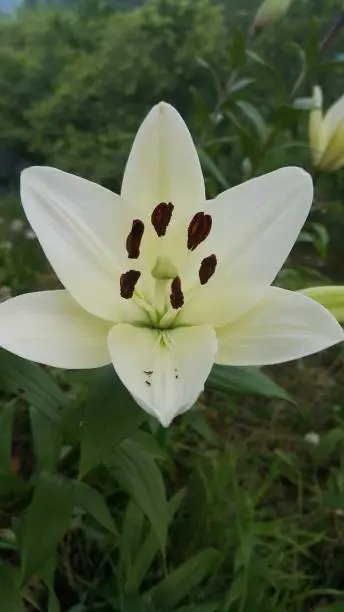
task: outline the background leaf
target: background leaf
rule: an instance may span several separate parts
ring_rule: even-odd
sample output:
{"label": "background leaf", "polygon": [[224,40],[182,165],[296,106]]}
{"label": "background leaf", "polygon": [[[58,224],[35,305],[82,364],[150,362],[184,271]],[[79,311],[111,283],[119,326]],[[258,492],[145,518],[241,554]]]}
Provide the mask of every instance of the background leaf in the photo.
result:
{"label": "background leaf", "polygon": [[205,578],[209,575],[218,559],[219,555],[218,551],[209,547],[188,559],[185,563],[175,570],[170,573],[159,585],[153,588],[150,594],[154,603],[159,606],[164,610],[168,610],[173,608],[186,597],[191,590],[201,584]]}
{"label": "background leaf", "polygon": [[24,520],[21,536],[22,578],[24,582],[38,570],[42,567],[42,566],[55,551],[58,544],[68,529],[74,505],[73,489],[71,483],[60,477],[42,473],[34,492],[32,500]]}
{"label": "background leaf", "polygon": [[84,422],[81,434],[81,444],[80,475],[82,476],[107,458],[111,451],[127,437],[135,431],[146,418],[144,411],[137,405],[127,390],[118,379],[112,366],[110,366],[93,373],[90,380],[90,393],[84,412]]}
{"label": "background leaf", "polygon": [[116,526],[113,517],[112,517],[104,497],[97,490],[85,483],[74,481],[74,505],[85,511],[85,512],[89,514],[96,520],[106,529],[116,536],[118,534]]}
{"label": "background leaf", "polygon": [[24,606],[21,597],[15,571],[3,565],[0,565],[0,610],[3,612],[25,612]]}
{"label": "background leaf", "polygon": [[130,440],[126,440],[121,445],[112,455],[109,464],[111,471],[122,487],[131,495],[134,500],[142,509],[148,518],[157,536],[162,551],[165,551],[167,533],[168,519],[168,510],[164,482],[160,471],[155,461],[134,442]]}
{"label": "background leaf", "polygon": [[268,376],[262,373],[258,368],[252,367],[234,367],[230,366],[214,365],[206,383],[206,387],[216,390],[231,394],[261,396],[269,398],[275,398],[294,403],[290,395],[278,385]]}
{"label": "background leaf", "polygon": [[30,420],[35,454],[36,466],[37,471],[53,471],[55,468],[61,452],[63,438],[60,430],[57,426],[54,421],[48,418],[46,414],[34,406],[30,406]]}
{"label": "background leaf", "polygon": [[8,469],[10,466],[11,453],[12,445],[12,433],[14,413],[14,406],[13,402],[2,405],[0,408],[0,468],[4,469]]}

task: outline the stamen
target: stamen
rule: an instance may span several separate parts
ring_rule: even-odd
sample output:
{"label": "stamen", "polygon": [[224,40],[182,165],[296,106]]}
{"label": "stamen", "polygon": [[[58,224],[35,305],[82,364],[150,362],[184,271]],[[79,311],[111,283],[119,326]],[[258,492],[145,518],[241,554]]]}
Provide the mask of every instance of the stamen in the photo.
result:
{"label": "stamen", "polygon": [[205,285],[213,275],[215,271],[217,264],[217,259],[215,253],[202,260],[201,265],[199,271],[199,277],[201,285]]}
{"label": "stamen", "polygon": [[196,249],[208,236],[211,230],[212,224],[212,219],[210,215],[202,212],[197,212],[194,216],[189,225],[188,229],[188,233],[187,248],[192,251]]}
{"label": "stamen", "polygon": [[130,270],[120,276],[120,294],[122,298],[128,299],[132,298],[134,293],[136,284],[139,279],[141,275],[141,272],[134,270]]}
{"label": "stamen", "polygon": [[144,231],[144,224],[140,219],[135,219],[132,223],[132,228],[127,238],[126,243],[126,247],[128,254],[128,258],[135,259],[139,258],[140,252],[140,246],[142,238]]}
{"label": "stamen", "polygon": [[174,207],[171,202],[167,203],[162,202],[157,205],[153,211],[151,217],[151,221],[154,228],[156,232],[159,237],[164,236],[166,233],[167,228],[171,220],[172,214]]}
{"label": "stamen", "polygon": [[184,296],[181,287],[181,280],[179,276],[175,277],[171,284],[171,289],[170,300],[171,304],[174,309],[178,309],[182,307],[184,303]]}

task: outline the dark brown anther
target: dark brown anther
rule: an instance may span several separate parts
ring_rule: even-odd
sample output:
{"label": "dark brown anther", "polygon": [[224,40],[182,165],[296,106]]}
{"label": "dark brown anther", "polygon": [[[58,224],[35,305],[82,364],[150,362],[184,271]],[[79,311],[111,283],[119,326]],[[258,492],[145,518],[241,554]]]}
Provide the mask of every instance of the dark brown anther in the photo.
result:
{"label": "dark brown anther", "polygon": [[202,285],[206,284],[213,275],[215,271],[217,264],[217,260],[216,255],[212,254],[202,260],[201,265],[199,271],[199,278]]}
{"label": "dark brown anther", "polygon": [[151,217],[151,221],[154,228],[156,232],[159,237],[164,236],[166,233],[167,228],[171,220],[172,215],[174,207],[171,202],[167,203],[162,202],[157,205],[153,211]]}
{"label": "dark brown anther", "polygon": [[212,219],[210,215],[202,212],[197,212],[194,216],[189,225],[188,229],[188,233],[187,248],[192,251],[196,249],[208,236],[211,230],[212,224]]}
{"label": "dark brown anther", "polygon": [[181,281],[180,277],[176,276],[173,280],[171,284],[171,289],[170,300],[171,304],[174,309],[178,309],[182,307],[184,303],[184,296],[181,287]]}
{"label": "dark brown anther", "polygon": [[136,284],[138,280],[141,275],[141,272],[134,270],[130,270],[120,276],[120,294],[123,298],[128,299],[132,298],[134,293]]}
{"label": "dark brown anther", "polygon": [[133,259],[137,259],[140,254],[140,247],[142,238],[144,231],[144,224],[140,219],[135,219],[132,223],[132,228],[127,238],[126,243],[126,247],[128,254],[128,258]]}

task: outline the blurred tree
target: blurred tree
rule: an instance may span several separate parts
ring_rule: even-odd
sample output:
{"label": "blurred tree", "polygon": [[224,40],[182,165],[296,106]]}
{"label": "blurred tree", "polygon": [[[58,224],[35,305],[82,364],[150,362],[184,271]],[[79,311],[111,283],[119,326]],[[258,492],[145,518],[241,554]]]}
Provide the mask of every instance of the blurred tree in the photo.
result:
{"label": "blurred tree", "polygon": [[16,171],[11,167],[9,181],[13,180],[24,161],[52,164],[117,187],[132,136],[145,112],[160,99],[165,99],[177,105],[182,112],[186,111],[190,85],[200,78],[200,70],[195,60],[197,56],[217,58],[224,43],[221,10],[209,0],[150,0],[142,6],[130,12],[112,12],[110,0],[76,0],[72,10],[39,7],[35,10],[23,9],[16,20],[0,22],[1,33],[0,54],[0,85],[2,93],[0,104],[1,153],[15,159]]}

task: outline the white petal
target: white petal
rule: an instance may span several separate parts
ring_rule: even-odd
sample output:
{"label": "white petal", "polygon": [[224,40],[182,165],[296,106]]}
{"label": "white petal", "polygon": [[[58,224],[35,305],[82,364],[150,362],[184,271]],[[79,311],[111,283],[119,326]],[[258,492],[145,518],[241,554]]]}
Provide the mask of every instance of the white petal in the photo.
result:
{"label": "white petal", "polygon": [[176,415],[188,410],[195,402],[203,389],[205,381],[212,367],[217,349],[216,334],[211,328],[206,326],[178,328],[166,331],[162,336],[161,331],[145,328],[135,327],[128,324],[121,324],[113,327],[108,338],[108,343],[114,366],[119,377],[141,407],[150,414],[156,416],[163,426],[168,426]]}
{"label": "white petal", "polygon": [[248,181],[221,194],[208,205],[207,212],[212,215],[213,225],[209,238],[203,243],[207,253],[214,253],[218,256],[219,266],[210,282],[222,285],[225,280],[235,292],[235,286],[250,286],[269,285],[274,279],[288,255],[305,221],[312,203],[313,189],[311,177],[299,168],[287,167]]}
{"label": "white petal", "polygon": [[322,350],[343,340],[344,336],[343,330],[331,313],[318,303],[298,293],[284,290],[276,287],[269,287],[261,303],[249,313],[236,322],[218,329],[219,352],[216,358],[217,363],[232,365],[262,365],[283,362],[299,358]]}
{"label": "white petal", "polygon": [[333,133],[344,118],[344,95],[342,95],[328,110],[325,115],[324,122],[324,127],[327,139],[328,140],[330,139]]}
{"label": "white petal", "polygon": [[[232,321],[249,311],[263,296],[267,286],[272,282],[290,251],[305,220],[312,202],[313,189],[310,176],[299,168],[285,168],[251,180],[225,192],[209,203],[206,212],[212,215],[212,227],[209,237],[194,252],[189,260],[189,267],[181,273],[182,283],[192,288],[186,297],[185,305],[177,319],[178,324],[210,324],[215,327]],[[215,254],[217,258],[217,266],[214,274],[205,285],[200,286],[198,279],[198,271],[201,260],[211,254]]]}
{"label": "white petal", "polygon": [[175,207],[173,218],[186,216],[198,210],[205,200],[205,188],[200,164],[196,150],[187,126],[177,111],[167,103],[160,103],[153,108],[141,125],[136,136],[129,156],[122,183],[122,196],[129,201],[140,206],[149,215],[159,202],[172,202]]}
{"label": "white petal", "polygon": [[83,308],[98,316],[115,321],[122,318],[122,309],[129,311],[133,308],[133,316],[139,316],[132,301],[121,299],[119,291],[119,276],[124,270],[120,267],[121,258],[125,260],[125,243],[133,218],[128,204],[123,202],[120,197],[100,186],[79,177],[48,167],[32,167],[22,172],[21,187],[22,203],[28,219],[40,242],[46,255],[62,283]]}
{"label": "white petal", "polygon": [[319,167],[327,171],[333,171],[341,167],[344,156],[344,116],[338,124],[327,144],[326,148],[319,162]]}
{"label": "white petal", "polygon": [[107,335],[112,324],[89,314],[80,307],[66,291],[47,291],[21,295],[0,304],[0,346],[22,357],[44,364],[62,368],[78,369],[99,367],[109,363],[110,359],[106,341]]}
{"label": "white petal", "polygon": [[199,325],[206,324],[216,328],[237,319],[250,309],[260,298],[265,289],[260,288],[257,291],[255,287],[235,285],[235,288],[230,284],[220,287],[209,282],[209,284],[201,287],[185,297],[185,304],[176,318],[175,325]]}

